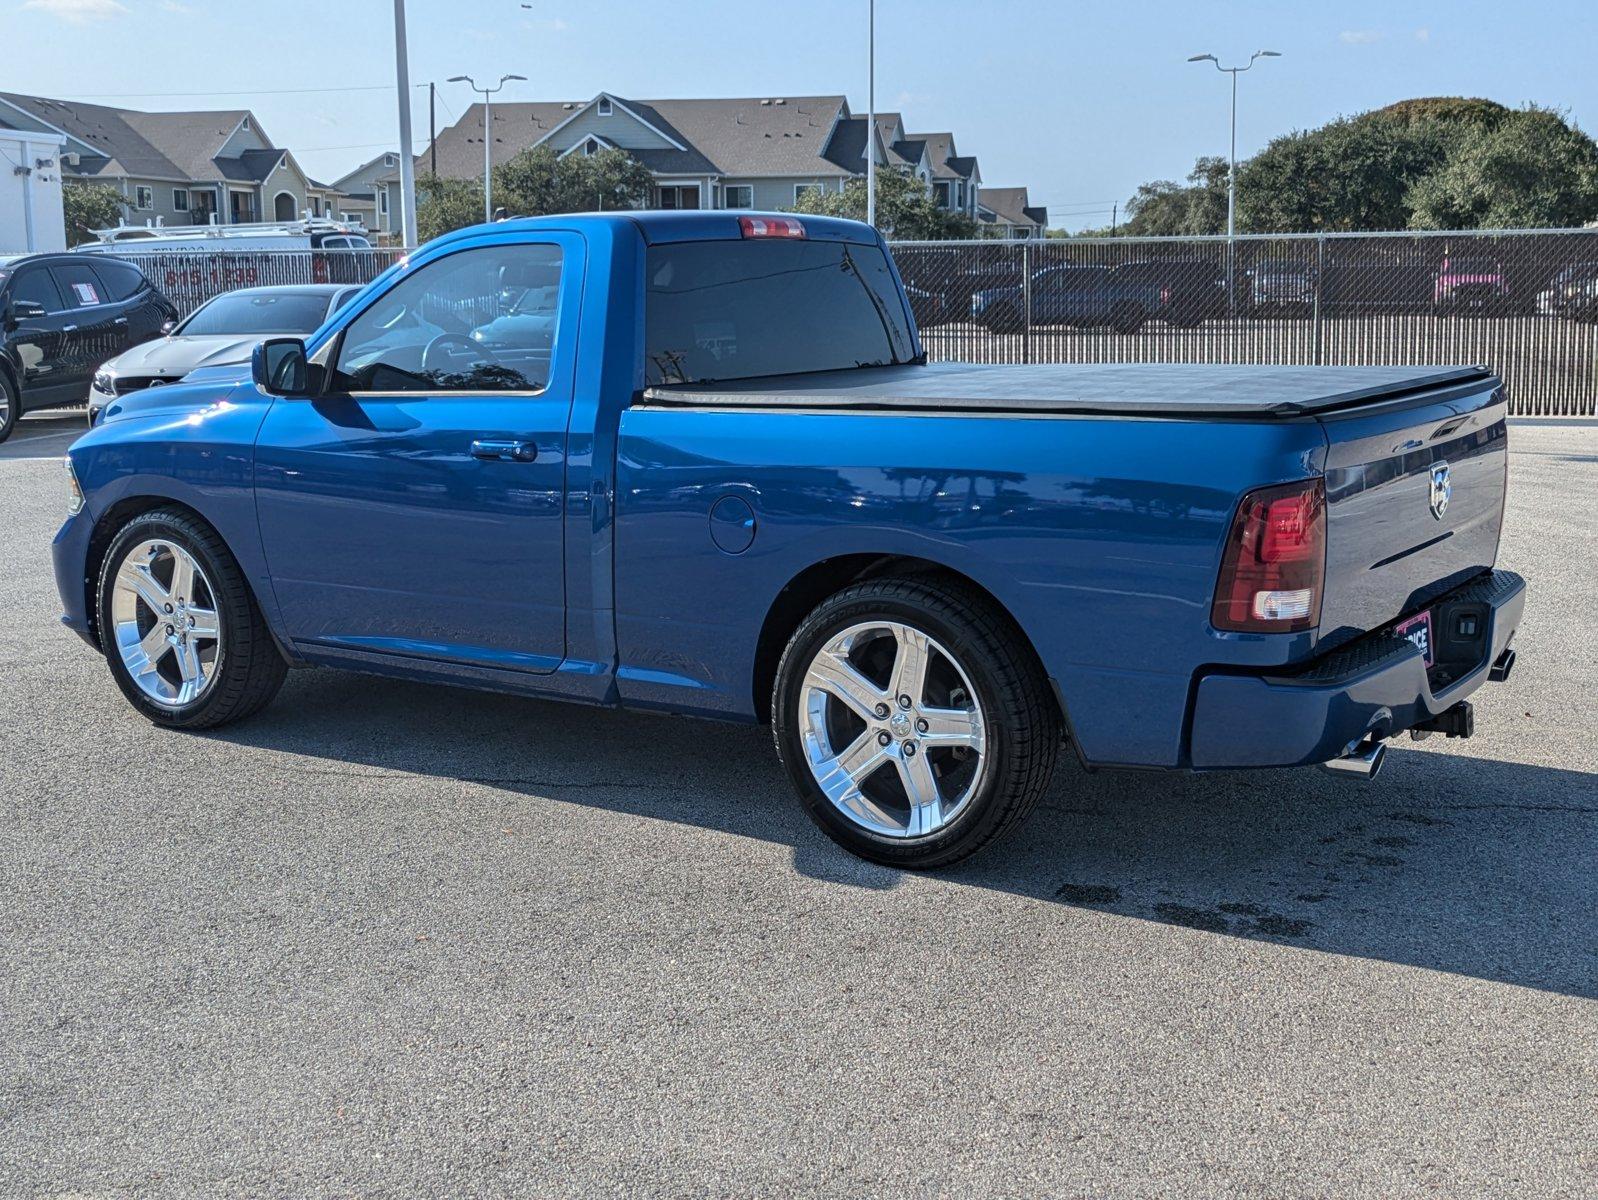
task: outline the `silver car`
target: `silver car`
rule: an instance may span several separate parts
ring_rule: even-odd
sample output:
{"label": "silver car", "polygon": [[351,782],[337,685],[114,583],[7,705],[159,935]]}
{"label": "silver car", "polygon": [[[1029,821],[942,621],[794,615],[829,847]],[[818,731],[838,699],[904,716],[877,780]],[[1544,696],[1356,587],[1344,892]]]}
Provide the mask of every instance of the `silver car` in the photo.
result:
{"label": "silver car", "polygon": [[199,367],[246,362],[258,342],[276,335],[309,335],[361,289],[360,285],[306,284],[241,289],[216,296],[174,327],[167,336],[140,344],[103,364],[94,376],[88,402],[88,418],[91,426],[114,399],[130,392],[177,381]]}

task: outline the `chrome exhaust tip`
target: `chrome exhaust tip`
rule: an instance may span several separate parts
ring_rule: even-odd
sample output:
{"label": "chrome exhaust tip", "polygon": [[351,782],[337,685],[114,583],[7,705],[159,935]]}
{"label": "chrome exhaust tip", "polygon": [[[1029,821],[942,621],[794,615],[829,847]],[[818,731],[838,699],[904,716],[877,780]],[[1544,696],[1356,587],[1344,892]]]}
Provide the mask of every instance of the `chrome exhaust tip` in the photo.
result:
{"label": "chrome exhaust tip", "polygon": [[1321,763],[1322,769],[1339,776],[1371,780],[1377,776],[1385,760],[1386,746],[1384,742],[1374,739],[1356,744],[1341,757]]}

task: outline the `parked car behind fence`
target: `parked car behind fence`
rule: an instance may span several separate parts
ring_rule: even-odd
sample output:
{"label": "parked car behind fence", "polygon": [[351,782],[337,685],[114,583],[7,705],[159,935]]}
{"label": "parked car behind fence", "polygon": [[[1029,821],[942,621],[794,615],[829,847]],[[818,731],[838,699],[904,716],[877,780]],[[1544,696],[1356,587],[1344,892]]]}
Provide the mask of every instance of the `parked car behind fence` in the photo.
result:
{"label": "parked car behind fence", "polygon": [[[1310,364],[1421,364],[1465,361],[1489,365],[1505,379],[1516,414],[1598,415],[1598,229],[1488,233],[1317,234],[1194,238],[1054,238],[1038,241],[923,242],[895,245],[896,262],[912,295],[941,296],[939,324],[924,324],[926,349],[933,359],[981,362],[1204,362]],[[1169,293],[1163,301],[1145,298],[1142,320],[1108,320],[1107,304],[1060,303],[1046,294],[1043,280],[1102,280],[1100,299],[1130,299],[1140,278]]]}

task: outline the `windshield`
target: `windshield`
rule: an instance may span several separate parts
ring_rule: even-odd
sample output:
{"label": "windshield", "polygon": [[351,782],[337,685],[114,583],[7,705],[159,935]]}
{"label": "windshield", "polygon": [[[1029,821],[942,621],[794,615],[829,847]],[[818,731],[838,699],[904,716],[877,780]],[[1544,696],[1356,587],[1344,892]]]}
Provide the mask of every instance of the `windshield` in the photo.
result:
{"label": "windshield", "polygon": [[648,250],[646,292],[646,380],[649,384],[705,382],[908,362],[916,355],[905,306],[882,248],[819,240],[746,239],[658,245]]}
{"label": "windshield", "polygon": [[330,297],[325,294],[308,292],[240,291],[219,296],[194,313],[175,333],[180,336],[247,335],[278,333],[289,334],[308,334],[320,326],[327,315]]}

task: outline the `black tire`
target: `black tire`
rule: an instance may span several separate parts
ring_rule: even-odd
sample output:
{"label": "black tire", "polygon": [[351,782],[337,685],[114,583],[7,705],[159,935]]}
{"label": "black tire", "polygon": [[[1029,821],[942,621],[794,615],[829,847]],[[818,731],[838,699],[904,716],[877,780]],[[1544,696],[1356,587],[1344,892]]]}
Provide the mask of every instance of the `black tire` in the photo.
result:
{"label": "black tire", "polygon": [[1146,319],[1145,311],[1140,304],[1126,302],[1116,304],[1112,309],[1110,316],[1110,325],[1115,332],[1122,334],[1131,334],[1141,328]]}
{"label": "black tire", "polygon": [[21,415],[21,398],[18,390],[13,384],[6,370],[0,370],[0,443],[4,443],[12,434]]}
{"label": "black tire", "polygon": [[[1062,722],[1040,665],[1009,617],[964,583],[932,577],[890,578],[868,580],[845,588],[818,605],[797,628],[782,655],[775,678],[772,705],[776,749],[809,815],[834,841],[861,858],[904,869],[929,869],[955,864],[1013,829],[1032,811],[1048,787],[1062,740]],[[974,792],[947,825],[924,837],[884,836],[854,821],[830,801],[810,769],[801,731],[805,674],[826,643],[856,623],[890,619],[919,630],[947,649],[971,683],[984,716],[985,740],[983,772]]]}
{"label": "black tire", "polygon": [[[214,530],[186,512],[160,508],[133,518],[117,532],[104,559],[97,591],[100,639],[113,678],[128,701],[152,722],[165,727],[194,730],[212,728],[250,716],[272,701],[284,681],[288,666],[272,638],[257,603],[234,556]],[[158,703],[139,688],[122,659],[111,624],[112,596],[116,574],[135,546],[153,537],[168,541],[188,551],[199,564],[210,585],[221,636],[209,683],[193,702],[176,708]]]}

